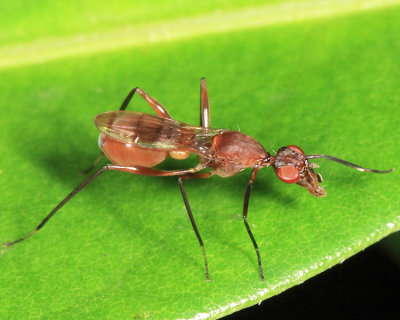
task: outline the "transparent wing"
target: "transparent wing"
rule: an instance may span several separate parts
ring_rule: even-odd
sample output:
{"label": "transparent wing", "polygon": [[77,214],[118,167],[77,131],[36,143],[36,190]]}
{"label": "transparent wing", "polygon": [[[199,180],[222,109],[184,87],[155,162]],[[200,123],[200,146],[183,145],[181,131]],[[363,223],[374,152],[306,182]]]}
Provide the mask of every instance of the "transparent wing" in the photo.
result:
{"label": "transparent wing", "polygon": [[223,129],[212,129],[189,125],[175,120],[144,113],[128,111],[111,111],[98,115],[95,119],[95,124],[99,131],[108,135],[124,143],[133,143],[141,147],[162,149],[167,150],[189,150],[194,153],[203,153],[203,149],[209,146],[212,136],[227,131]]}

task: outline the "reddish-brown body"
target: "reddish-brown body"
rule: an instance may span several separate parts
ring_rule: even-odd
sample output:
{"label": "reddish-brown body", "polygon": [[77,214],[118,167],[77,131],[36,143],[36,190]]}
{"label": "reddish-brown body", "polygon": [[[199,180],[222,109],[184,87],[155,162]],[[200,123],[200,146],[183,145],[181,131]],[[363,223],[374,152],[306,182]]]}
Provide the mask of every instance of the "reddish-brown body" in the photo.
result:
{"label": "reddish-brown body", "polygon": [[[315,173],[313,169],[319,167],[315,164],[309,163],[309,159],[325,158],[354,168],[358,170],[379,173],[388,173],[394,169],[384,170],[367,169],[337,158],[326,155],[306,155],[301,148],[291,145],[279,149],[275,156],[271,156],[255,139],[240,132],[210,128],[209,104],[206,83],[204,77],[201,81],[201,117],[200,126],[189,125],[172,119],[166,109],[154,99],[138,87],[131,90],[118,111],[113,111],[100,114],[95,119],[95,123],[100,132],[99,145],[103,152],[112,163],[104,166],[78,186],[47,215],[34,230],[19,239],[3,244],[7,247],[27,239],[41,229],[50,218],[66,203],[89,183],[106,170],[113,170],[148,176],[177,176],[186,209],[203,253],[207,281],[209,280],[208,265],[204,246],[193,216],[183,184],[182,179],[195,178],[205,178],[215,175],[226,177],[232,176],[247,168],[252,168],[243,203],[243,220],[257,255],[260,277],[264,279],[260,255],[258,247],[247,220],[247,214],[251,188],[257,173],[260,168],[271,166],[280,180],[289,184],[295,183],[305,188],[312,194],[319,197],[325,196],[326,192],[318,183],[323,181],[321,176]],[[169,156],[178,159],[186,159],[191,153],[198,156],[200,163],[193,168],[177,170],[159,170],[152,167],[162,162]],[[145,99],[158,115],[135,112],[125,111],[135,92]],[[199,172],[204,169],[211,169],[207,172]],[[95,167],[96,163],[87,171]]]}
{"label": "reddish-brown body", "polygon": [[232,176],[246,168],[259,168],[268,166],[269,153],[253,138],[240,132],[194,126],[159,116],[128,111],[113,111],[98,115],[95,120],[95,124],[101,132],[99,139],[99,145],[109,160],[118,165],[152,167],[162,162],[170,155],[183,150],[188,157],[190,153],[196,154],[203,165],[212,168],[212,173],[224,177]]}
{"label": "reddish-brown body", "polygon": [[267,161],[270,157],[269,153],[265,151],[264,147],[253,138],[240,132],[234,131],[227,131],[227,132],[214,136],[211,141],[212,150],[214,153],[215,162],[214,167],[216,174],[222,177],[228,177],[236,174],[246,168],[261,168],[269,165]]}
{"label": "reddish-brown body", "polygon": [[[230,177],[247,168],[257,169],[273,165],[277,176],[285,183],[295,183],[306,188],[315,196],[325,196],[326,192],[318,183],[317,177],[309,165],[304,153],[299,147],[291,145],[280,149],[275,157],[271,156],[260,143],[253,138],[240,132],[191,125],[165,117],[150,114],[128,111],[112,111],[100,114],[95,119],[95,124],[101,132],[99,139],[99,146],[110,161],[117,165],[124,166],[136,166],[144,168],[150,168],[164,161],[169,155],[177,159],[185,159],[192,153],[198,156],[200,162],[193,172],[199,171],[206,168],[212,168],[208,175],[218,175],[222,177]],[[129,168],[122,170],[132,172]]]}

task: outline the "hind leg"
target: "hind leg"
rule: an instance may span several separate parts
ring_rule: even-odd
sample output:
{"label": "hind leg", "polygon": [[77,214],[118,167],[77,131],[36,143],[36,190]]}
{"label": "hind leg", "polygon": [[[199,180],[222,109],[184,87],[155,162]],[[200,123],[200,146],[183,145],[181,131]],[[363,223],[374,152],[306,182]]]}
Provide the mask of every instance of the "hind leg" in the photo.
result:
{"label": "hind leg", "polygon": [[131,100],[134,94],[137,93],[150,105],[159,116],[164,117],[171,119],[173,119],[172,118],[164,107],[156,100],[150,96],[140,88],[136,87],[136,88],[132,89],[124,100],[119,110],[124,111],[127,107]]}

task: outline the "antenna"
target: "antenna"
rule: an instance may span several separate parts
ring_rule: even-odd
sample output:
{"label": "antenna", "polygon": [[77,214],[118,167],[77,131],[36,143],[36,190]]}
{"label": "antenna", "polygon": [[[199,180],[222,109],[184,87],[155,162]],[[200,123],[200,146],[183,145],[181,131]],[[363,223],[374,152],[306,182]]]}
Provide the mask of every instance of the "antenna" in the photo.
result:
{"label": "antenna", "polygon": [[344,160],[331,156],[323,154],[319,155],[310,155],[306,156],[306,159],[314,159],[323,158],[334,161],[339,163],[353,168],[357,170],[365,172],[382,173],[389,173],[393,171],[395,169],[393,168],[392,168],[388,170],[380,170],[365,168],[362,167]]}

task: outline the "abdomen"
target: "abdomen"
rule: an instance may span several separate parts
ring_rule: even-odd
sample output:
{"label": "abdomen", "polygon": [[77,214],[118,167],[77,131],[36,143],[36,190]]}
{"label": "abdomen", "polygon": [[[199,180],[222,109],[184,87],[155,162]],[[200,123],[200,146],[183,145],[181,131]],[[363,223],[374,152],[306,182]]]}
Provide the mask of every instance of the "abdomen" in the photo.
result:
{"label": "abdomen", "polygon": [[137,146],[133,143],[128,143],[122,142],[107,135],[102,132],[99,137],[99,146],[102,150],[108,159],[115,164],[126,166],[136,166],[151,167],[156,165],[160,163],[165,160],[168,156],[169,152],[167,151],[155,149],[151,149]]}
{"label": "abdomen", "polygon": [[[99,146],[103,151],[109,160],[115,164],[150,167],[154,166],[162,162],[170,155],[175,158],[177,151],[184,151],[184,157],[189,156],[190,152],[185,152],[187,141],[195,134],[186,124],[170,119],[161,117],[154,115],[128,111],[113,111],[100,114],[96,117],[95,122],[96,126],[101,132],[99,139]],[[182,155],[178,154],[178,158],[182,158]]]}

